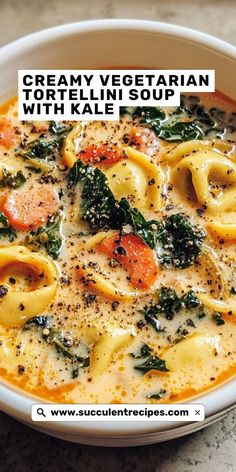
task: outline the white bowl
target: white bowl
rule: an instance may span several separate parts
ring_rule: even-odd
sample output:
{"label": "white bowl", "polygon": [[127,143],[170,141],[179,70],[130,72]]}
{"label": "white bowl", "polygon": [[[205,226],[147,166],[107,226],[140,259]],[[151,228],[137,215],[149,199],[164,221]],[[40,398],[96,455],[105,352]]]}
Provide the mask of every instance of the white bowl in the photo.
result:
{"label": "white bowl", "polygon": [[[17,69],[77,69],[121,67],[129,67],[173,69],[216,69],[216,88],[236,100],[235,78],[236,66],[236,48],[222,41],[202,33],[181,27],[162,23],[134,20],[97,20],[66,25],[38,32],[18,40],[0,49],[0,101],[6,99],[17,91]],[[236,378],[198,398],[197,401],[205,405],[206,419],[203,423],[143,423],[132,422],[114,423],[93,422],[89,423],[49,423],[41,425],[33,423],[30,418],[30,408],[35,399],[5,383],[1,383],[0,408],[5,412],[36,429],[66,440],[86,444],[109,446],[124,446],[148,444],[179,437],[204,427],[220,418],[236,405]]]}

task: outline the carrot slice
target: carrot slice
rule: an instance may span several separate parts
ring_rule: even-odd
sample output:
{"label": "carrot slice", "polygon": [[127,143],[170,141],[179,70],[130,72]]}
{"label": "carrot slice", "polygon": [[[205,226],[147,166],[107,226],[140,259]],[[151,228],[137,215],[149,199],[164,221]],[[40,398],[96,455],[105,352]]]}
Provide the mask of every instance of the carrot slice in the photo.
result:
{"label": "carrot slice", "polygon": [[19,230],[25,231],[29,231],[47,223],[49,217],[56,213],[58,209],[58,198],[56,193],[52,187],[47,185],[39,185],[25,184],[21,189],[12,191],[12,192],[6,195],[1,203],[1,208],[5,215],[8,217],[10,225]]}
{"label": "carrot slice", "polygon": [[17,135],[16,131],[10,122],[5,119],[1,119],[3,120],[0,120],[0,146],[2,146],[6,149],[9,149],[15,145],[19,142],[19,135]]}
{"label": "carrot slice", "polygon": [[131,131],[130,139],[130,143],[136,146],[140,151],[152,156],[159,151],[159,150],[161,146],[159,138],[157,138],[153,130],[146,128],[142,126],[134,126]]}
{"label": "carrot slice", "polygon": [[155,261],[153,252],[150,248],[139,236],[132,234],[128,234],[123,236],[116,235],[103,239],[96,247],[98,251],[106,256],[119,262],[122,267],[128,271],[131,283],[135,288],[146,289],[150,287],[154,282],[157,274],[157,266]]}
{"label": "carrot slice", "polygon": [[102,165],[103,167],[107,167],[117,162],[126,157],[123,151],[120,150],[116,145],[112,144],[102,144],[100,145],[91,145],[86,148],[79,153],[79,157],[84,163]]}

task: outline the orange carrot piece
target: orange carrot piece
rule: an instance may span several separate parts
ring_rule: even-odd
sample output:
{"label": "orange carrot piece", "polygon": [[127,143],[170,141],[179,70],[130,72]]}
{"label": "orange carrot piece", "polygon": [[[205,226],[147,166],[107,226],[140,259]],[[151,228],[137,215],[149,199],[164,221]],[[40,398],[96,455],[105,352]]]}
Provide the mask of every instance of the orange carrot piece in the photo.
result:
{"label": "orange carrot piece", "polygon": [[115,259],[129,273],[131,284],[136,288],[143,289],[147,289],[154,283],[157,273],[157,266],[155,261],[153,252],[150,248],[139,236],[132,234],[128,234],[123,236],[116,235],[104,239],[97,245],[96,249],[101,253],[112,259]]}
{"label": "orange carrot piece", "polygon": [[126,157],[124,153],[117,146],[113,144],[105,144],[97,145],[93,144],[84,149],[79,152],[79,157],[83,162],[87,164],[91,164],[100,165],[104,167],[108,167]]}
{"label": "orange carrot piece", "polygon": [[38,227],[47,223],[50,216],[54,215],[58,209],[58,203],[59,201],[56,193],[52,187],[48,185],[39,185],[25,184],[22,188],[13,191],[5,196],[1,204],[1,209],[8,218],[10,225],[19,230],[28,231],[38,228]]}
{"label": "orange carrot piece", "polygon": [[3,120],[0,120],[0,146],[2,146],[6,149],[8,150],[19,142],[19,135],[17,135],[16,131],[10,122],[5,119],[1,119]]}
{"label": "orange carrot piece", "polygon": [[147,154],[151,156],[155,154],[159,150],[160,146],[160,142],[159,138],[157,138],[153,130],[146,128],[143,126],[134,126],[132,129],[131,133],[130,138],[131,143],[135,145],[138,149],[138,150]]}

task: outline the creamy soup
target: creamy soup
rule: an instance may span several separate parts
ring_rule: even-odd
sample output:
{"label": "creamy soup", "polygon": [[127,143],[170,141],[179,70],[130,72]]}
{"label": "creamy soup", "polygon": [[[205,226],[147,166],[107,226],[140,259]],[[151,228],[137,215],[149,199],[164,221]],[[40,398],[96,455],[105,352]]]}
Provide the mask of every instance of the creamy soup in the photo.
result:
{"label": "creamy soup", "polygon": [[199,96],[182,96],[180,108],[122,108],[119,122],[19,122],[17,116],[17,100],[13,99],[0,107],[0,372],[3,381],[18,387],[34,396],[58,402],[171,402],[190,398],[215,387],[236,374],[236,282],[235,259],[236,223],[236,152],[235,147],[236,105],[218,93]]}

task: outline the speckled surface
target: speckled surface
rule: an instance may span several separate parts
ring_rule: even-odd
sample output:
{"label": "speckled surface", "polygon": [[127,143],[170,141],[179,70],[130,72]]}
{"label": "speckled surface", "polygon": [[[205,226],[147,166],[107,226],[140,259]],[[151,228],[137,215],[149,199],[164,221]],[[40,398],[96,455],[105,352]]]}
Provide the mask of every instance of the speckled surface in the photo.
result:
{"label": "speckled surface", "polygon": [[[230,413],[221,421],[195,434],[166,443],[138,448],[117,449],[97,448],[71,444],[43,435],[28,428],[0,413],[0,472],[39,472],[43,471],[52,472],[111,472],[193,472],[236,472],[236,412]],[[74,21],[99,18],[135,18],[157,20],[189,26],[217,36],[230,42],[236,44],[236,0],[160,0],[120,0],[116,1],[96,0],[10,0],[0,0],[0,45],[28,33],[51,26]]]}

